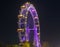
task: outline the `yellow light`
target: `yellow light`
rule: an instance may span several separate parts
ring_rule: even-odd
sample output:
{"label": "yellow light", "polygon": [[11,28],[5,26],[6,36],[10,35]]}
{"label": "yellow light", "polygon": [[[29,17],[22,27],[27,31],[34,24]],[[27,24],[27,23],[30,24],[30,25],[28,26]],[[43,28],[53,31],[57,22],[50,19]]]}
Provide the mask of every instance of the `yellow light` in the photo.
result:
{"label": "yellow light", "polygon": [[23,5],[22,7],[21,5],[21,8],[25,8],[27,7]]}
{"label": "yellow light", "polygon": [[23,32],[25,30],[23,29],[17,29],[17,32]]}
{"label": "yellow light", "polygon": [[21,14],[17,16],[19,17],[17,18],[22,18],[24,16]]}
{"label": "yellow light", "polygon": [[23,47],[30,47],[30,43],[26,41],[23,45]]}
{"label": "yellow light", "polygon": [[30,4],[30,2],[26,2],[26,4]]}

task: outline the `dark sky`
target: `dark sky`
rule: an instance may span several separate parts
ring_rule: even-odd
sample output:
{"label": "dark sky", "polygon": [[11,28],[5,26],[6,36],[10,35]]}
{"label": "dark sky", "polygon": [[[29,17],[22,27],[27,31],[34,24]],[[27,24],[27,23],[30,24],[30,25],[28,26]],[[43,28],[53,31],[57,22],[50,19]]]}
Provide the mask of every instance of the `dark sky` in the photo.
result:
{"label": "dark sky", "polygon": [[[29,1],[34,4],[38,13],[40,21],[41,29],[41,41],[45,41],[45,40],[51,43],[55,43],[55,44],[59,42],[60,42],[60,2],[57,0],[48,0],[50,1],[44,0],[35,0],[31,1],[31,0]],[[17,28],[17,23],[18,19],[17,18],[19,6],[20,6],[26,2],[28,0],[1,0],[0,3],[0,42],[8,44],[6,43],[18,43],[18,32],[17,34],[16,30],[18,27]]]}

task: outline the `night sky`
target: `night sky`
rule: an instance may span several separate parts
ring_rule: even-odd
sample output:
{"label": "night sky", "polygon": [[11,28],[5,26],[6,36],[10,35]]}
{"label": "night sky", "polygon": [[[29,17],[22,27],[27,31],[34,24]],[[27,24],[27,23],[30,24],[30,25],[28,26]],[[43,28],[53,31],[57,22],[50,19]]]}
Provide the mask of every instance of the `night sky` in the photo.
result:
{"label": "night sky", "polygon": [[[59,44],[60,42],[60,1],[56,0],[48,0],[50,1],[44,0],[34,0],[32,1],[30,0],[31,3],[35,5],[33,6],[35,6],[39,16],[40,22],[41,27],[40,25],[41,29],[41,42],[44,41],[48,41],[50,43],[56,45],[54,44]],[[18,37],[18,33],[16,31],[17,27],[18,29],[17,24],[18,18],[17,18],[19,7],[20,6],[26,2],[28,0],[1,0],[0,3],[0,42],[4,43],[5,44],[9,44],[7,43],[11,44],[18,43],[19,42]]]}

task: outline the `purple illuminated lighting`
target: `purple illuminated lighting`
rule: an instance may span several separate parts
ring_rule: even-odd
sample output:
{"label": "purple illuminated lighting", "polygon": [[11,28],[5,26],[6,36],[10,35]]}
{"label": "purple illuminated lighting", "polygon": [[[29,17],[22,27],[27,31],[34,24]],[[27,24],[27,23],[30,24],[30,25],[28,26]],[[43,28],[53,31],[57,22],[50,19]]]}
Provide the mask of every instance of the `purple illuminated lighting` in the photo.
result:
{"label": "purple illuminated lighting", "polygon": [[[39,40],[37,34],[37,28],[34,23],[34,40],[36,44],[36,46],[34,47],[41,47],[41,44],[37,41]],[[33,20],[35,16],[39,16],[38,15],[33,5],[30,5],[29,9],[28,7],[28,12],[29,10],[33,18]],[[39,44],[40,44],[40,45],[39,46]]]}
{"label": "purple illuminated lighting", "polygon": [[29,10],[32,15],[32,16],[36,17],[34,16],[38,16],[38,15],[35,9],[31,4],[29,8],[28,7],[28,12]]}
{"label": "purple illuminated lighting", "polygon": [[[34,25],[33,29],[30,29],[28,24],[28,26],[26,26],[25,30],[26,28],[25,32],[26,30],[25,34],[28,36],[24,36],[22,40],[24,41],[25,39],[28,40],[29,42],[29,36],[30,30],[34,30],[34,38],[33,38],[35,43],[35,47],[41,47],[41,45],[39,41],[39,38],[37,34],[37,27],[35,23],[35,19],[34,19],[36,16],[38,20],[38,15],[36,10],[32,4],[26,4],[24,5],[28,8],[24,9],[22,9],[20,14],[24,14],[22,15],[26,16],[26,13],[27,11],[31,13],[33,20]],[[28,14],[28,16],[29,16],[29,15]],[[30,20],[31,20],[31,19],[30,18]],[[20,35],[19,36],[20,38]],[[25,37],[26,37],[27,38],[25,38]]]}

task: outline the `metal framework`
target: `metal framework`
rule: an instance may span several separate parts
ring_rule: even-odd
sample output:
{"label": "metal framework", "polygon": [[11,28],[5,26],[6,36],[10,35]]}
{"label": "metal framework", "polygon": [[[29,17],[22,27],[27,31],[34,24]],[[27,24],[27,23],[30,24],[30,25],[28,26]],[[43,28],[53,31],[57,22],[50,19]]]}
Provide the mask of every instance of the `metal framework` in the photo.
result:
{"label": "metal framework", "polygon": [[40,27],[39,23],[40,25],[38,15],[36,10],[34,6],[32,5],[34,4],[31,4],[28,2],[26,3],[25,4],[21,6],[21,11],[19,12],[18,19],[18,29],[17,30],[19,38],[20,43],[19,44],[20,47],[41,47],[40,40]]}

